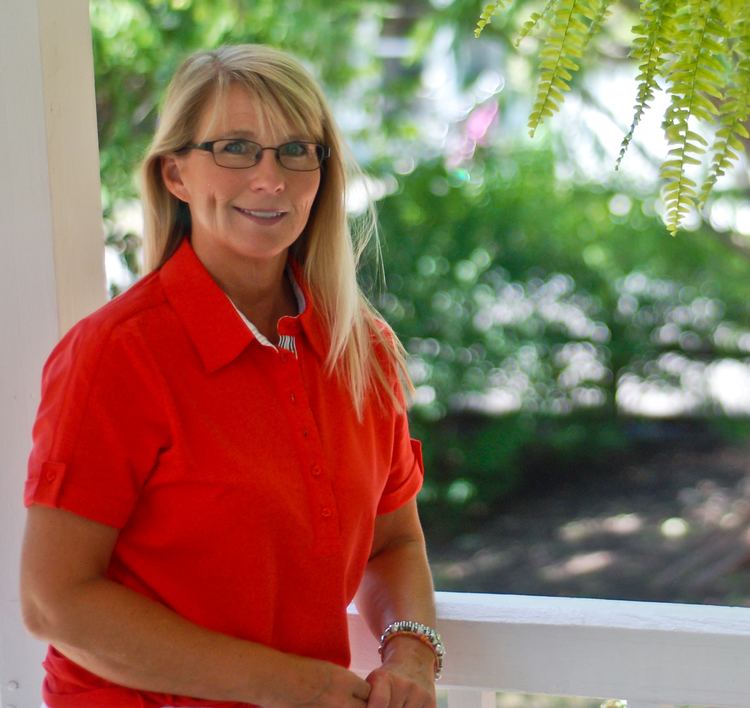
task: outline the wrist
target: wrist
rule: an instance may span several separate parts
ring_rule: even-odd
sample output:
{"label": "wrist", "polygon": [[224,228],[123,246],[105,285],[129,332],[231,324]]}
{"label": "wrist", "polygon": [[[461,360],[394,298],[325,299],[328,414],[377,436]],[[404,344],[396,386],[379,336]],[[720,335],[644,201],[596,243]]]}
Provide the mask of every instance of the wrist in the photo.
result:
{"label": "wrist", "polygon": [[398,620],[388,625],[381,636],[379,652],[383,661],[403,663],[407,661],[413,665],[418,664],[429,666],[434,680],[438,680],[442,672],[445,652],[445,648],[438,632],[431,627],[415,621]]}
{"label": "wrist", "polygon": [[384,665],[396,665],[407,667],[413,672],[417,672],[430,680],[434,680],[435,670],[435,657],[431,648],[412,637],[405,635],[393,637],[387,644],[382,653],[382,661]]}
{"label": "wrist", "polygon": [[323,661],[301,656],[279,652],[277,657],[279,660],[269,673],[263,697],[257,704],[270,707],[312,704],[329,687],[331,680],[330,665]]}

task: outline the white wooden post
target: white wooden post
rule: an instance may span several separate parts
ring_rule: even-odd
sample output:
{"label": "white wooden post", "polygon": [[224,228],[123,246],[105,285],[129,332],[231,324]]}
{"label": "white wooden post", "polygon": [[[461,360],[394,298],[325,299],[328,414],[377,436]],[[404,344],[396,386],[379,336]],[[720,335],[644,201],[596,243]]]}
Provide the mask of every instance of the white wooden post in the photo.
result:
{"label": "white wooden post", "polygon": [[101,221],[92,52],[87,0],[0,0],[0,227],[0,703],[3,708],[38,708],[40,702],[41,662],[44,646],[30,638],[23,628],[19,612],[18,569],[23,522],[22,491],[43,361],[60,335],[76,321],[106,300]]}

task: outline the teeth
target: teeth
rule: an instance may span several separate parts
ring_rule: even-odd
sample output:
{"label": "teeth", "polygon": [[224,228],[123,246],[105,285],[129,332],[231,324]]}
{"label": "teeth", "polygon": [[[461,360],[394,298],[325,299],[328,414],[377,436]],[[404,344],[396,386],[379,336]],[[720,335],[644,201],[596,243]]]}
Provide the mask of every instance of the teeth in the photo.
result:
{"label": "teeth", "polygon": [[251,210],[247,209],[239,209],[244,213],[257,217],[262,218],[274,218],[280,216],[284,214],[284,212],[280,211]]}

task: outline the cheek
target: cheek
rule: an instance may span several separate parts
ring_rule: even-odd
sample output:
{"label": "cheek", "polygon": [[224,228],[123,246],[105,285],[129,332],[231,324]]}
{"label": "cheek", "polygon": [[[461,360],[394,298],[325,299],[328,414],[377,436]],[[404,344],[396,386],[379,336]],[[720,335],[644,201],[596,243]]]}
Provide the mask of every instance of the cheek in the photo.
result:
{"label": "cheek", "polygon": [[320,180],[319,179],[315,182],[314,186],[307,190],[301,200],[304,206],[305,213],[309,214],[318,192]]}
{"label": "cheek", "polygon": [[201,182],[200,189],[200,197],[205,203],[210,205],[221,204],[230,201],[236,194],[238,190],[236,183],[232,179],[224,180],[213,177]]}

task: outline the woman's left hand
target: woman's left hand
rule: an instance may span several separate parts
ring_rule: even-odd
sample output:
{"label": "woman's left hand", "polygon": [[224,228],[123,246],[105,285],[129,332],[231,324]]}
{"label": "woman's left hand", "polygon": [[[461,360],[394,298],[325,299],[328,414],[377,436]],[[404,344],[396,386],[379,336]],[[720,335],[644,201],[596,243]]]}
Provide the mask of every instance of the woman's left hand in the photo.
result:
{"label": "woman's left hand", "polygon": [[430,648],[411,637],[395,637],[388,643],[384,663],[368,675],[366,681],[372,686],[367,704],[368,708],[436,708],[436,699],[434,677],[434,654]]}

